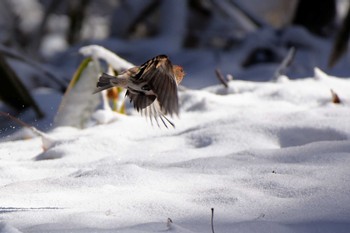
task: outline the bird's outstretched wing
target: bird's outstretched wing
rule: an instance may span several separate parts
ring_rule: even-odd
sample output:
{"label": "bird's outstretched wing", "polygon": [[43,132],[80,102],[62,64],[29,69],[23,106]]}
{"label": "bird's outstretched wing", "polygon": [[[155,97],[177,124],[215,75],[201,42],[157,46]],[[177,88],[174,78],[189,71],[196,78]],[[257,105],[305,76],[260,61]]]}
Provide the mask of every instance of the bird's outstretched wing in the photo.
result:
{"label": "bird's outstretched wing", "polygon": [[134,107],[137,111],[141,111],[150,105],[155,101],[156,97],[155,95],[146,95],[142,92],[135,92],[128,90],[127,89],[126,96],[128,96],[130,98],[130,102],[132,102],[134,106]]}
{"label": "bird's outstretched wing", "polygon": [[[178,114],[179,110],[176,79],[173,70],[173,66],[171,62],[166,55],[160,55],[151,59],[140,66],[140,71],[133,77],[136,82],[142,83],[146,83],[144,87],[143,87],[145,91],[150,90],[156,97],[156,101],[158,102],[160,110],[163,114]],[[134,102],[135,109],[142,109],[146,106],[142,105],[146,102],[140,101],[140,104]],[[131,100],[134,101],[133,97]]]}

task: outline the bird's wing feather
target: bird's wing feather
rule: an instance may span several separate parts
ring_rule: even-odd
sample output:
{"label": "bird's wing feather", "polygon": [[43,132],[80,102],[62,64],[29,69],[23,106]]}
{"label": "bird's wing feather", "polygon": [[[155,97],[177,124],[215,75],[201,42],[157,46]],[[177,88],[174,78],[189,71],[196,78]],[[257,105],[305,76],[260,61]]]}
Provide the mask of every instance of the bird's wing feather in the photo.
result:
{"label": "bird's wing feather", "polygon": [[128,90],[125,94],[130,98],[130,102],[132,102],[136,110],[150,119],[150,120],[153,125],[153,121],[154,119],[158,126],[159,126],[158,118],[161,119],[161,120],[165,127],[168,127],[167,123],[171,125],[172,127],[176,127],[175,126],[164,114],[161,109],[158,101],[155,101],[156,97],[155,95],[145,95],[141,93],[135,93]]}
{"label": "bird's wing feather", "polygon": [[[174,124],[169,119],[165,117],[165,114],[178,114],[179,110],[177,87],[173,66],[167,56],[163,55],[159,55],[140,66],[135,74],[129,77],[133,79],[133,83],[136,83],[135,89],[130,89],[125,93],[133,104],[135,109],[150,118],[152,123],[154,118],[158,126],[158,118],[160,118],[163,124],[167,127],[167,123],[174,127]],[[144,85],[142,90],[135,90],[139,85]]]}
{"label": "bird's wing feather", "polygon": [[138,111],[139,111],[145,108],[153,103],[156,98],[156,96],[154,95],[146,95],[142,93],[134,93],[128,90],[126,93],[126,97],[127,95],[130,99],[130,102],[132,102],[134,106],[134,108]]}
{"label": "bird's wing feather", "polygon": [[177,90],[177,86],[175,76],[173,70],[173,66],[167,56],[163,55],[160,55],[147,62],[141,66],[142,74],[140,77],[141,80],[148,81],[148,84],[152,90],[156,94],[160,107],[161,111],[165,114],[178,114],[179,110]]}

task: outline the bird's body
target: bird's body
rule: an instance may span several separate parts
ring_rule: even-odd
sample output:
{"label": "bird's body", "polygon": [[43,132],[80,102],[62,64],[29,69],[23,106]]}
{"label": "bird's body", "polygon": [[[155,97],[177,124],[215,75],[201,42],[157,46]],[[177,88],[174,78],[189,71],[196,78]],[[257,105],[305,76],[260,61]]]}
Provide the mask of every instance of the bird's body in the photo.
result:
{"label": "bird's body", "polygon": [[182,67],[172,64],[166,55],[159,55],[147,61],[143,65],[131,68],[115,77],[104,73],[99,77],[95,93],[104,90],[114,87],[121,87],[127,89],[126,96],[128,96],[133,104],[136,110],[146,114],[152,119],[153,118],[157,119],[159,117],[166,127],[166,124],[163,118],[173,125],[164,115],[167,114],[174,115],[174,114],[178,115],[179,109],[177,90],[177,86],[185,76]]}

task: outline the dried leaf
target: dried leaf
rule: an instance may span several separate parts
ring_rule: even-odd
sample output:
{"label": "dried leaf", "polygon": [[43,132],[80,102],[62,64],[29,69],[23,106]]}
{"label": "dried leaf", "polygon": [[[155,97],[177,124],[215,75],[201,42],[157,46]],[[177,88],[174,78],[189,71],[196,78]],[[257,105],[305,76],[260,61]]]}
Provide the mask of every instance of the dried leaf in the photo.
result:
{"label": "dried leaf", "polygon": [[342,102],[337,94],[331,89],[332,98],[332,102],[335,104],[341,104]]}

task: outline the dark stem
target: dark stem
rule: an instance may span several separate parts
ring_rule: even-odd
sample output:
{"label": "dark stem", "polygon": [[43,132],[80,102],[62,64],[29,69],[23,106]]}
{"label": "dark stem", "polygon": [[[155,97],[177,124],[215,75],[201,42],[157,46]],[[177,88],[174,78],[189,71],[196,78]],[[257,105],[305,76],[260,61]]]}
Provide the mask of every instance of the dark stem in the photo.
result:
{"label": "dark stem", "polygon": [[214,228],[213,219],[214,221],[214,208],[211,208],[211,214],[212,212],[211,217],[211,223],[212,233],[215,233]]}
{"label": "dark stem", "polygon": [[226,88],[228,88],[228,84],[224,77],[219,69],[215,69],[215,71],[216,75],[219,80],[225,87]]}

